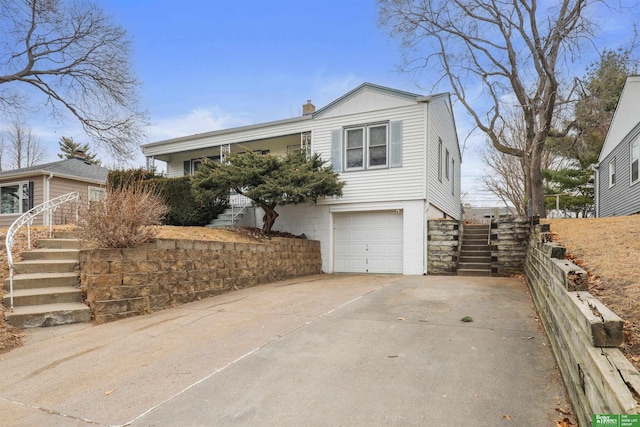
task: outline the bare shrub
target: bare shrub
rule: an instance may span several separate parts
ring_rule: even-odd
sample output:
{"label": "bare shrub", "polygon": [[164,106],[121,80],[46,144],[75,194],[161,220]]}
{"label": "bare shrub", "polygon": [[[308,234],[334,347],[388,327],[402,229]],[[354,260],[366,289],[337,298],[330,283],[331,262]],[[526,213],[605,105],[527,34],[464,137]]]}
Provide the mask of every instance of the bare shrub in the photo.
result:
{"label": "bare shrub", "polygon": [[145,185],[140,181],[135,181],[119,187],[108,186],[105,199],[85,205],[80,211],[76,234],[82,242],[83,246],[106,248],[125,248],[149,241],[158,233],[153,226],[161,224],[161,220],[168,210],[163,200],[159,195],[155,188]]}

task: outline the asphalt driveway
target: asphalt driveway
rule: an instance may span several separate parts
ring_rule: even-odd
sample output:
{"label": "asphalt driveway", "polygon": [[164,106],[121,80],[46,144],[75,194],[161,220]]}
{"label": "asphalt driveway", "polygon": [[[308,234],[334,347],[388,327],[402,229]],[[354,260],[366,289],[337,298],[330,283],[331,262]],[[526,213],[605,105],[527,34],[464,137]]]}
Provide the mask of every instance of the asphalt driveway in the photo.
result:
{"label": "asphalt driveway", "polygon": [[[515,279],[425,276],[319,275],[250,288],[151,314],[98,326],[74,325],[30,331],[25,346],[0,355],[0,424],[4,426],[264,426],[499,426],[553,426],[560,415],[555,408],[567,406],[564,390],[552,354],[524,284]],[[460,322],[467,315],[473,322]]]}

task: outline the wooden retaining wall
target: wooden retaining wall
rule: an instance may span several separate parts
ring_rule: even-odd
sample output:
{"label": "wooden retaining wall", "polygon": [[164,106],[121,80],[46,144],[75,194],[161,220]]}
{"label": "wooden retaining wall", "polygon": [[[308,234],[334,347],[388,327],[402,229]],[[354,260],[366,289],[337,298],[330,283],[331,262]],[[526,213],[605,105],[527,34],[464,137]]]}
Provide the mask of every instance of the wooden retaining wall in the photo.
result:
{"label": "wooden retaining wall", "polygon": [[617,347],[623,343],[623,321],[587,291],[588,283],[588,273],[565,258],[565,248],[552,241],[548,225],[538,225],[532,233],[525,266],[526,280],[551,343],[577,417],[581,426],[590,426],[593,414],[640,414],[640,406],[636,399],[640,394],[640,375]]}

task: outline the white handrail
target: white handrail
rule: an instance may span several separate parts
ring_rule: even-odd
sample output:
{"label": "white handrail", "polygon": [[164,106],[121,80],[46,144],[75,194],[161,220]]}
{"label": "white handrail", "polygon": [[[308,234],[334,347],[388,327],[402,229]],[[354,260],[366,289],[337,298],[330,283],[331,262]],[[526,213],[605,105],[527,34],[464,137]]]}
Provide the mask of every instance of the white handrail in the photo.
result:
{"label": "white handrail", "polygon": [[[28,232],[27,234],[28,248],[31,249],[30,228],[36,216],[45,212],[48,214],[49,238],[52,234],[53,217],[52,213],[61,205],[68,202],[79,200],[79,192],[73,192],[55,198],[38,205],[20,216],[10,227],[7,233],[5,242],[7,254],[7,260],[9,265],[10,295],[10,309],[13,311],[14,306],[13,301],[13,274],[14,270],[12,250],[15,236],[20,228],[26,224]],[[76,220],[77,222],[78,212],[76,205]]]}
{"label": "white handrail", "polygon": [[244,211],[246,207],[252,204],[252,200],[245,196],[240,194],[234,194],[230,196],[230,203],[232,211],[232,224],[234,224],[237,217]]}

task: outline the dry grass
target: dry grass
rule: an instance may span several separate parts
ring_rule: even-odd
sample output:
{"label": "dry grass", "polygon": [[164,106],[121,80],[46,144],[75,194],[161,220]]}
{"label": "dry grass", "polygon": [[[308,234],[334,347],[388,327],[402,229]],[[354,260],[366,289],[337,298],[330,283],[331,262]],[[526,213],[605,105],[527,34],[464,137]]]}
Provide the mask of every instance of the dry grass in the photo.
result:
{"label": "dry grass", "polygon": [[623,217],[584,219],[556,219],[543,221],[551,224],[551,230],[554,235],[554,240],[563,244],[567,249],[568,257],[590,273],[590,292],[598,298],[625,321],[625,344],[620,348],[636,368],[640,368],[640,215]]}

